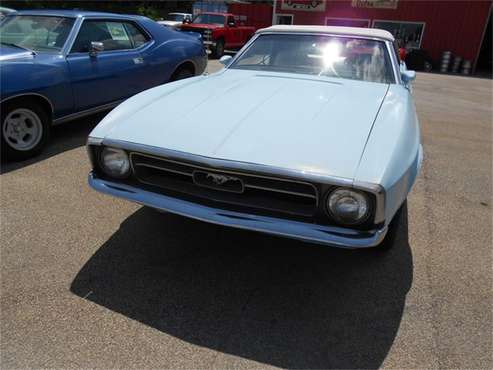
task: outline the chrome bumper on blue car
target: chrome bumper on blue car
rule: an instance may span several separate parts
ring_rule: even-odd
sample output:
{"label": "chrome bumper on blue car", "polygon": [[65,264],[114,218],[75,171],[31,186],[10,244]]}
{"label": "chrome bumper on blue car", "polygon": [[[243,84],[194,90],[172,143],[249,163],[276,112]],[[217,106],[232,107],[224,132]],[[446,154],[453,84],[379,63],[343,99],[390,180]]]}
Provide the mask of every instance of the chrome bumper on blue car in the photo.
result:
{"label": "chrome bumper on blue car", "polygon": [[344,248],[364,248],[376,246],[382,241],[388,228],[374,231],[366,231],[350,230],[338,227],[326,226],[255,215],[213,208],[147,191],[131,186],[101,179],[91,172],[88,179],[89,185],[94,189],[103,193],[138,203],[143,205],[177,214],[183,216],[211,223],[272,234],[296,239],[309,242]]}

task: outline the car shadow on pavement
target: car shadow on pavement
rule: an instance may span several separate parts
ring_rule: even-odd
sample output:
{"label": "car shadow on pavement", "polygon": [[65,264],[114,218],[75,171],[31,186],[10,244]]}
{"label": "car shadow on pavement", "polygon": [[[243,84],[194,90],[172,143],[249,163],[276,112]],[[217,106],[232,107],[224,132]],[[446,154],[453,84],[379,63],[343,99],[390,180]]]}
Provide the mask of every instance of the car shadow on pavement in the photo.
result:
{"label": "car shadow on pavement", "polygon": [[0,174],[11,172],[41,161],[69,150],[85,145],[89,134],[92,130],[101,120],[105,115],[105,113],[101,113],[58,125],[51,128],[50,139],[43,151],[38,155],[25,161],[12,161],[2,158],[0,169]]}
{"label": "car shadow on pavement", "polygon": [[399,327],[407,293],[412,283],[412,257],[407,238],[407,218],[394,248],[388,252],[340,250],[257,233],[226,228],[141,208],[124,221],[117,232],[93,255],[76,276],[70,290],[77,295],[182,340],[229,354],[284,368],[378,368],[388,353]]}

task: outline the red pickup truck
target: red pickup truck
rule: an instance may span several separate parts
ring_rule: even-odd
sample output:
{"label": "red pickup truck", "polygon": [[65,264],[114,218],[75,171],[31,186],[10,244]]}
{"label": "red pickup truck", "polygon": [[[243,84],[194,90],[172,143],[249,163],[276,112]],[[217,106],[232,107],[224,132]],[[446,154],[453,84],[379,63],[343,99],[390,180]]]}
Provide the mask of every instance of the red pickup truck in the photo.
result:
{"label": "red pickup truck", "polygon": [[194,17],[191,23],[184,23],[181,27],[181,31],[189,31],[201,33],[204,45],[211,51],[214,57],[219,58],[223,55],[225,49],[239,49],[252,37],[255,32],[255,28],[250,26],[245,26],[237,24],[234,15],[229,13],[222,13],[204,12]]}

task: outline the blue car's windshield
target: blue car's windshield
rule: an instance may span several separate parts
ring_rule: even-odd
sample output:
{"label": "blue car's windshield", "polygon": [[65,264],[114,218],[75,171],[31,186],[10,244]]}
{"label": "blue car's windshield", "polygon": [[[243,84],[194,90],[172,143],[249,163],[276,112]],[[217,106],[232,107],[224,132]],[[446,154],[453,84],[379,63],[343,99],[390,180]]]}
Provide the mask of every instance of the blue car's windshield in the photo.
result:
{"label": "blue car's windshield", "polygon": [[4,44],[15,45],[37,51],[44,51],[49,50],[56,51],[60,51],[64,45],[74,23],[74,19],[65,17],[47,16],[19,15],[7,17],[0,25],[0,42]]}
{"label": "blue car's windshield", "polygon": [[392,64],[384,42],[368,39],[319,35],[281,34],[260,35],[252,44],[229,68],[308,74],[383,83],[394,83]]}

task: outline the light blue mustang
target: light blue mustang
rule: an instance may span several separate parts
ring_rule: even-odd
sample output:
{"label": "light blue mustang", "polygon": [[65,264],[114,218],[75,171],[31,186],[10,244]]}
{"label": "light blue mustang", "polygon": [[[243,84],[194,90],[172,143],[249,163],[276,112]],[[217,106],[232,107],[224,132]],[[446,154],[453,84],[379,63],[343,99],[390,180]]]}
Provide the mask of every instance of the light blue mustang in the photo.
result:
{"label": "light blue mustang", "polygon": [[400,69],[391,34],[385,31],[353,28],[295,26],[275,26],[259,31],[234,58],[222,57],[226,68],[214,75],[197,77],[155,88],[134,96],[111,112],[90,134],[88,147],[93,167],[88,183],[96,190],[158,209],[213,223],[274,234],[338,247],[355,248],[391,246],[399,224],[405,217],[407,196],[421,167],[422,157],[419,128],[409,84],[415,76],[414,72]]}
{"label": "light blue mustang", "polygon": [[148,18],[137,16],[69,10],[19,11],[5,17],[0,25],[0,62],[1,142],[2,154],[15,159],[23,159],[38,153],[47,142],[50,126],[114,107],[123,100],[142,91],[167,82],[202,74],[207,64],[207,57],[199,35],[175,31],[161,26]]}

